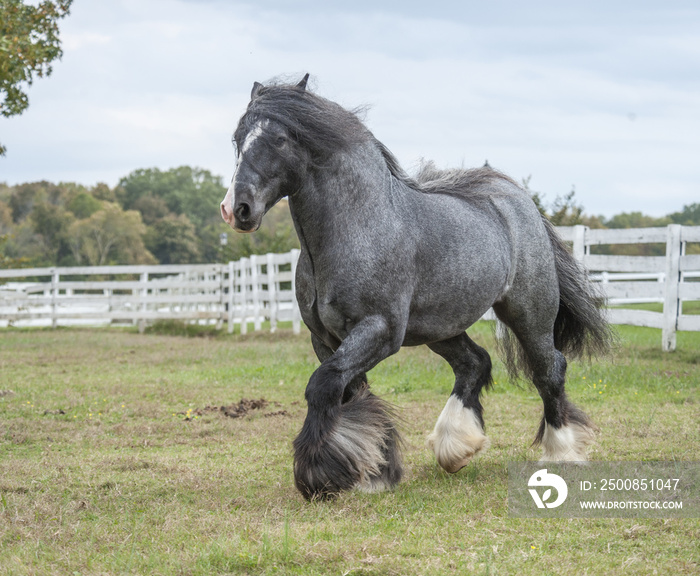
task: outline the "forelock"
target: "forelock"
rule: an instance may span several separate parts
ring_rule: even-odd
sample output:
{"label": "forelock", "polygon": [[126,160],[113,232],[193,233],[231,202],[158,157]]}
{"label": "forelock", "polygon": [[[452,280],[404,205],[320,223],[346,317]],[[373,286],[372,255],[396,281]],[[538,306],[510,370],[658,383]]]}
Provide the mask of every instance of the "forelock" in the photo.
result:
{"label": "forelock", "polygon": [[234,134],[235,140],[240,146],[248,133],[262,119],[272,120],[282,125],[293,139],[308,149],[316,160],[325,159],[337,150],[345,148],[352,143],[363,141],[369,137],[369,133],[354,112],[350,111],[311,92],[292,85],[282,84],[263,85],[249,104]]}

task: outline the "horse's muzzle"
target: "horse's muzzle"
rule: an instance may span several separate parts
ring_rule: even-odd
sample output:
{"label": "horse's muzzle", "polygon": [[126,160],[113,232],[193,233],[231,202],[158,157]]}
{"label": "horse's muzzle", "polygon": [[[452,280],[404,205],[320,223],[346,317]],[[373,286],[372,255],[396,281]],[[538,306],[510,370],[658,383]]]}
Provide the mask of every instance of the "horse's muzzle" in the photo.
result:
{"label": "horse's muzzle", "polygon": [[246,192],[234,194],[232,188],[229,188],[225,198],[220,205],[220,209],[223,220],[237,232],[255,232],[259,227],[261,218],[256,213],[254,200],[251,194]]}
{"label": "horse's muzzle", "polygon": [[259,227],[262,216],[256,208],[256,204],[251,194],[244,193],[236,194],[235,201],[233,205],[233,222],[232,227],[239,232],[255,232]]}

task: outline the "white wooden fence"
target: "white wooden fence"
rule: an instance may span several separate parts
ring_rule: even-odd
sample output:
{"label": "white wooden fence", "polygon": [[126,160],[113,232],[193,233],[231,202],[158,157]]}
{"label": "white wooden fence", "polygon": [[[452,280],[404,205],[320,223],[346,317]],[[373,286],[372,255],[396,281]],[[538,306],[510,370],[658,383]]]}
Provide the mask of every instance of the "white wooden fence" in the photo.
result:
{"label": "white wooden fence", "polygon": [[[686,255],[687,243],[700,243],[700,226],[682,226],[673,224],[663,228],[613,229],[590,229],[584,226],[563,227],[557,228],[563,239],[572,242],[574,256],[583,263],[594,281],[601,282],[609,305],[629,303],[663,302],[663,312],[614,308],[609,309],[609,318],[612,324],[626,324],[658,328],[662,329],[662,347],[666,352],[676,348],[676,331],[700,331],[700,315],[683,314],[682,301],[700,300],[700,255]],[[665,256],[623,256],[591,254],[591,246],[617,244],[647,244],[651,243],[666,244]]]}
{"label": "white wooden fence", "polygon": [[295,333],[300,331],[301,318],[295,297],[295,276],[298,249],[289,253],[254,256],[226,264],[140,266],[112,266],[0,270],[0,326],[51,326],[83,324],[137,324],[142,331],[147,322],[163,319],[175,319],[217,324],[220,328],[226,321],[229,332],[233,332],[235,324],[239,324],[241,333],[247,333],[249,322],[259,331],[263,322],[269,321],[273,332],[279,321],[291,321]]}
{"label": "white wooden fence", "polygon": [[[226,264],[52,268],[0,270],[0,326],[132,323],[143,329],[147,323],[160,319],[176,319],[216,324],[220,327],[226,322],[230,333],[238,323],[241,333],[246,333],[251,323],[256,331],[267,321],[274,331],[279,321],[291,321],[295,332],[299,333],[301,320],[295,297],[295,275],[298,250],[289,253],[254,256]],[[661,328],[663,350],[675,350],[677,330],[700,331],[700,315],[683,314],[682,301],[700,300],[700,255],[686,255],[687,243],[700,243],[700,228],[671,225],[665,228],[610,230],[589,229],[583,226],[557,228],[563,239],[572,243],[574,256],[585,265],[594,281],[601,282],[610,305],[647,302],[663,302],[663,312],[610,308],[611,323]],[[591,246],[613,244],[639,244],[664,243],[667,255],[656,257],[591,255]]]}

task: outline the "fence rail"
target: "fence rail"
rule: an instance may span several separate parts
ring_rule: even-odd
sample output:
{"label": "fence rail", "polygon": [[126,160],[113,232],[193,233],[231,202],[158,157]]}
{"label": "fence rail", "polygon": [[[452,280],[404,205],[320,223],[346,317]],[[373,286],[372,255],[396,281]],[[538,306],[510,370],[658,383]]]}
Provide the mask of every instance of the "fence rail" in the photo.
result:
{"label": "fence rail", "polygon": [[[592,280],[600,282],[609,305],[632,303],[657,302],[663,303],[663,312],[610,308],[610,321],[614,324],[626,324],[658,328],[662,329],[662,347],[666,352],[676,348],[676,331],[700,331],[700,315],[683,314],[683,301],[700,301],[700,254],[686,254],[688,243],[700,243],[700,226],[672,225],[662,228],[647,228],[618,230],[592,229],[582,226],[558,228],[560,236],[573,244],[573,253],[589,272]],[[591,254],[591,247],[616,244],[665,244],[665,256],[623,256]]]}
{"label": "fence rail", "polygon": [[[244,335],[251,324],[256,331],[267,321],[274,331],[279,321],[291,321],[295,332],[300,332],[301,319],[295,296],[295,274],[299,250],[288,253],[254,256],[225,264],[134,266],[113,266],[0,270],[0,326],[133,323],[143,330],[147,322],[162,319],[176,319],[227,326],[230,333],[237,324]],[[591,279],[600,283],[609,303],[611,323],[653,327],[662,329],[662,346],[664,350],[674,350],[676,345],[676,331],[700,331],[700,315],[683,314],[683,301],[700,300],[700,254],[686,254],[688,243],[700,243],[700,227],[669,226],[665,228],[599,230],[578,226],[557,228],[563,239],[571,243],[574,256],[589,270]],[[666,244],[665,256],[620,256],[591,254],[591,247],[614,244],[650,244]],[[663,302],[663,312],[614,308],[618,304]]]}
{"label": "fence rail", "polygon": [[176,319],[216,324],[220,327],[226,322],[231,333],[237,323],[245,334],[250,323],[259,331],[263,322],[269,321],[273,331],[279,321],[291,321],[295,333],[300,331],[301,318],[295,297],[295,273],[298,249],[289,253],[254,256],[225,264],[146,266],[117,266],[21,269],[17,270],[0,270],[0,326],[100,324],[126,323],[138,325],[142,331],[148,322],[163,319]]}

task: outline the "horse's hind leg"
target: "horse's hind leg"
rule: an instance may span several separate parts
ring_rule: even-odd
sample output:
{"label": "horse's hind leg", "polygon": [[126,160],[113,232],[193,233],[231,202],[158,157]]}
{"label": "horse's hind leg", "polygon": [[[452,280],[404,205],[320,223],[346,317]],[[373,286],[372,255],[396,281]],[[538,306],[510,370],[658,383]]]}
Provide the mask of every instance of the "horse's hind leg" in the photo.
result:
{"label": "horse's hind leg", "polygon": [[555,348],[553,336],[553,319],[548,319],[549,314],[540,309],[538,313],[515,313],[514,306],[507,306],[502,303],[494,306],[494,310],[499,318],[513,331],[523,349],[526,368],[530,374],[543,402],[544,412],[534,444],[541,444],[543,451],[541,461],[585,461],[587,447],[594,439],[594,427],[587,415],[568,400],[565,391],[565,380],[567,363],[563,354]]}
{"label": "horse's hind leg", "polygon": [[488,446],[488,440],[484,433],[483,409],[479,399],[480,391],[491,383],[491,361],[488,353],[464,333],[451,339],[428,345],[432,350],[444,358],[451,366],[455,374],[455,386],[432,432],[428,438],[428,444],[433,450],[440,466],[450,473],[456,472],[467,464],[474,455]]}
{"label": "horse's hind leg", "polygon": [[527,353],[534,372],[533,381],[543,401],[544,413],[535,441],[543,447],[542,461],[587,461],[587,447],[594,440],[593,426],[587,415],[568,400],[565,391],[566,360],[562,353],[555,349],[553,343],[547,352],[531,351]]}

